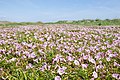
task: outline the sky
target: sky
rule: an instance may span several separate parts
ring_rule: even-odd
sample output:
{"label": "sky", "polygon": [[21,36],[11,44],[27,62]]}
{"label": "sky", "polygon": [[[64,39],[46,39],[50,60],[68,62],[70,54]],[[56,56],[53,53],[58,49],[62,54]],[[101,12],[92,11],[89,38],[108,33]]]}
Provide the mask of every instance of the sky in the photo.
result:
{"label": "sky", "polygon": [[14,21],[17,22],[35,22],[40,21],[45,22],[49,22],[63,20],[74,20],[91,19],[97,19],[95,18],[103,19],[107,19],[120,18],[120,0],[0,0],[0,20]]}

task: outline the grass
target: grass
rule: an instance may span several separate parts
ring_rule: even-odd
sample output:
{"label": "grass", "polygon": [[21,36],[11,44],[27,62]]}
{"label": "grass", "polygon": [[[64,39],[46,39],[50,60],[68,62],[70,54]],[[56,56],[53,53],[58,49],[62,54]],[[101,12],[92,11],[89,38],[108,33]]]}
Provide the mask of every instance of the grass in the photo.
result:
{"label": "grass", "polygon": [[75,24],[83,26],[107,26],[111,25],[115,26],[116,25],[120,25],[120,19],[114,19],[110,20],[110,19],[103,20],[97,19],[93,20],[89,19],[84,19],[86,20],[82,20],[74,21],[75,20],[71,21],[66,21],[68,20],[64,21],[61,21],[50,23],[47,24]]}
{"label": "grass", "polygon": [[35,25],[42,25],[44,23],[40,22],[12,22],[2,23],[1,21],[0,26],[0,27],[4,28],[5,27],[13,27],[22,26]]}
{"label": "grass", "polygon": [[110,19],[112,20],[108,19],[103,20],[97,19],[94,20],[90,19],[83,19],[85,20],[80,20],[76,21],[72,20],[74,21],[66,21],[68,20],[53,22],[49,22],[45,23],[41,22],[12,22],[4,21],[0,21],[0,27],[14,27],[21,26],[34,25],[50,24],[70,24],[84,26],[120,26],[120,19]]}

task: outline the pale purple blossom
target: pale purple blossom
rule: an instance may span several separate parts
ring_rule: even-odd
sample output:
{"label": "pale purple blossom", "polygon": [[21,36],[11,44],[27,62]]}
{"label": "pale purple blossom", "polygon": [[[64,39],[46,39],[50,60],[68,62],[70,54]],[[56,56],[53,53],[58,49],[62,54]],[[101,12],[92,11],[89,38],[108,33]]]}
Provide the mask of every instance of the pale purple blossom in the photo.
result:
{"label": "pale purple blossom", "polygon": [[114,77],[116,79],[120,80],[120,74],[118,74],[114,73],[113,75],[112,73],[112,77]]}
{"label": "pale purple blossom", "polygon": [[57,76],[53,79],[56,80],[61,80],[60,76]]}
{"label": "pale purple blossom", "polygon": [[98,52],[95,56],[96,59],[98,60],[104,57],[104,53],[102,52]]}
{"label": "pale purple blossom", "polygon": [[109,54],[109,57],[115,57],[119,54],[116,53],[114,54]]}
{"label": "pale purple blossom", "polygon": [[2,56],[2,54],[0,54],[0,59]]}
{"label": "pale purple blossom", "polygon": [[75,59],[71,56],[67,56],[68,61],[73,61]]}
{"label": "pale purple blossom", "polygon": [[28,53],[25,55],[29,57],[27,58],[35,58],[36,56],[34,52],[33,53],[29,54],[31,53]]}
{"label": "pale purple blossom", "polygon": [[58,68],[57,73],[59,73],[61,75],[65,74],[65,70],[68,68],[64,66],[62,68],[60,67]]}
{"label": "pale purple blossom", "polygon": [[62,61],[66,62],[66,61],[62,56],[62,55],[57,54],[55,58],[54,58],[52,63],[54,64],[55,62],[59,63],[57,62]]}
{"label": "pale purple blossom", "polygon": [[13,58],[7,61],[8,62],[12,62],[16,61],[16,58]]}
{"label": "pale purple blossom", "polygon": [[108,62],[112,59],[110,57],[106,57],[106,59]]}
{"label": "pale purple blossom", "polygon": [[116,66],[120,67],[120,63],[119,65],[118,63],[114,61],[114,66]]}
{"label": "pale purple blossom", "polygon": [[95,70],[92,75],[94,78],[97,78],[98,76],[97,72]]}
{"label": "pale purple blossom", "polygon": [[76,50],[79,52],[82,52],[83,48],[80,48]]}
{"label": "pale purple blossom", "polygon": [[19,55],[20,57],[21,54],[22,53],[18,51],[17,50],[15,54]]}
{"label": "pale purple blossom", "polygon": [[30,62],[26,67],[26,69],[34,68],[33,67],[33,66]]}
{"label": "pale purple blossom", "polygon": [[38,52],[44,54],[43,50],[39,49],[41,50],[38,50]]}
{"label": "pale purple blossom", "polygon": [[89,58],[89,55],[83,55],[83,59],[86,60]]}
{"label": "pale purple blossom", "polygon": [[39,38],[39,40],[43,42],[44,40],[44,38]]}
{"label": "pale purple blossom", "polygon": [[48,68],[48,67],[47,63],[44,63],[42,67],[39,69],[44,72],[44,70],[47,70]]}
{"label": "pale purple blossom", "polygon": [[92,80],[96,80],[93,78],[89,79]]}
{"label": "pale purple blossom", "polygon": [[27,58],[24,54],[21,58],[23,59]]}
{"label": "pale purple blossom", "polygon": [[78,60],[74,60],[74,64],[76,65],[80,65],[79,61]]}
{"label": "pale purple blossom", "polygon": [[38,59],[34,59],[33,61],[37,63],[38,63]]}
{"label": "pale purple blossom", "polygon": [[96,67],[96,71],[99,71],[97,70],[101,69],[105,67],[103,65],[99,65]]}
{"label": "pale purple blossom", "polygon": [[94,64],[96,64],[96,61],[91,57],[88,58],[89,62],[90,62]]}
{"label": "pale purple blossom", "polygon": [[84,69],[88,67],[88,64],[81,64],[83,70]]}

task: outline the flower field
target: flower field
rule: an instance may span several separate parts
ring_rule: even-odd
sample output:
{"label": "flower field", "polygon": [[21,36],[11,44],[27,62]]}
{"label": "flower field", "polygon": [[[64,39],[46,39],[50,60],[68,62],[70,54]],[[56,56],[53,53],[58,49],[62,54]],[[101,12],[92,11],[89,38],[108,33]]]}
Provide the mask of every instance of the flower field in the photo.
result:
{"label": "flower field", "polygon": [[76,25],[66,25],[58,24],[60,25],[54,24],[48,24],[41,26],[26,26],[11,28],[6,28],[0,29],[0,80],[53,80],[120,80],[120,28],[118,27],[107,26],[103,27],[80,27]]}

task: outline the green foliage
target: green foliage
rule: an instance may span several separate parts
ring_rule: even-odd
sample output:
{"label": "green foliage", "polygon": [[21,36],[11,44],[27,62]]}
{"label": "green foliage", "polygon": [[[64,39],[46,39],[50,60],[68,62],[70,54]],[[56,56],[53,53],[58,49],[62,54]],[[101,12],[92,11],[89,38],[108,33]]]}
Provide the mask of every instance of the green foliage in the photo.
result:
{"label": "green foliage", "polygon": [[75,24],[89,26],[101,26],[114,25],[120,25],[120,19],[111,19],[113,20],[107,19],[103,20],[97,19],[93,20],[89,19],[83,19],[85,20],[72,21],[66,21],[68,20],[63,21],[59,21],[54,23],[55,24]]}
{"label": "green foliage", "polygon": [[4,23],[0,23],[0,27],[15,27],[20,26],[33,25],[39,25],[43,24],[43,23],[39,21],[40,22],[14,22]]}

